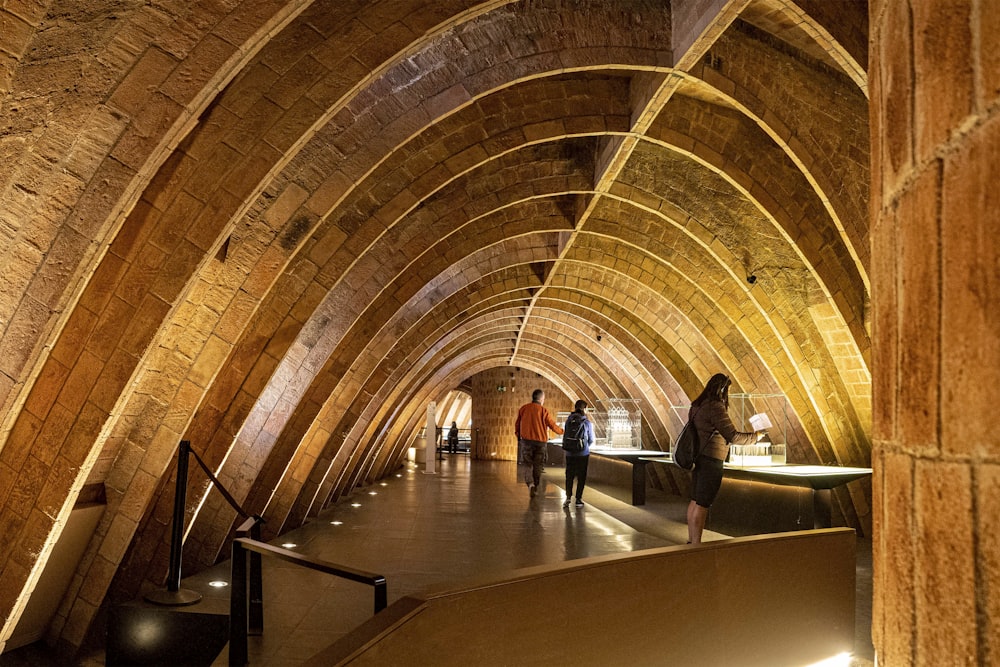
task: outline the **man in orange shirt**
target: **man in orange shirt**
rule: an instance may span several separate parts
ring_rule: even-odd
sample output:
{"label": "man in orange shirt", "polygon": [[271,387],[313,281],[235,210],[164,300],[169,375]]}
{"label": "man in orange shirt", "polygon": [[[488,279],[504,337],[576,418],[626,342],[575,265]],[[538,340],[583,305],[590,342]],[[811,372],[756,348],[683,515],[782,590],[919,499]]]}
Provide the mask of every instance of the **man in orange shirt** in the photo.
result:
{"label": "man in orange shirt", "polygon": [[537,491],[547,454],[546,447],[549,429],[560,435],[564,432],[547,409],[543,405],[545,392],[541,389],[535,389],[532,394],[532,402],[524,405],[519,409],[515,425],[515,431],[523,458],[522,461],[531,466],[525,472],[525,481],[529,488],[530,497],[534,497]]}

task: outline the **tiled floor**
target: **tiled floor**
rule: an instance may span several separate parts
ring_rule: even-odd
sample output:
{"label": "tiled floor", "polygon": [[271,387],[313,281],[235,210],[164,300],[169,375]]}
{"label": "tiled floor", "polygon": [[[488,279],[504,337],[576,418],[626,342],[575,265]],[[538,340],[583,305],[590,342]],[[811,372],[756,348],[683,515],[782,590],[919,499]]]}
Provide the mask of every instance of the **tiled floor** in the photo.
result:
{"label": "tiled floor", "polygon": [[[632,507],[588,487],[584,509],[563,509],[562,468],[550,468],[537,497],[531,500],[513,462],[472,461],[464,454],[438,461],[438,471],[431,475],[412,465],[369,489],[361,490],[308,524],[284,535],[273,543],[295,543],[294,551],[319,559],[384,575],[388,582],[389,603],[405,595],[443,586],[453,588],[464,579],[478,580],[522,567],[556,563],[566,560],[684,543],[687,538],[685,520],[686,501],[651,491],[644,507]],[[373,589],[270,558],[264,558],[264,636],[250,638],[250,665],[296,666],[373,615]],[[859,623],[855,665],[871,665],[870,622],[870,544],[859,540]],[[228,562],[184,580],[184,587],[202,590],[211,579],[229,580]],[[228,665],[226,650],[214,664]],[[706,540],[726,537],[716,533],[706,533]]]}
{"label": "tiled floor", "polygon": [[[358,492],[314,522],[284,535],[280,541],[294,543],[299,553],[385,575],[388,582],[389,602],[415,592],[525,567],[591,556],[683,543],[687,537],[642,532],[599,508],[609,503],[624,505],[594,492],[585,493],[586,506],[581,508],[562,509],[561,469],[553,469],[533,500],[524,484],[517,481],[513,463],[473,461],[461,455],[440,460],[437,474],[430,475],[412,466],[368,490]],[[296,665],[361,623],[372,614],[373,600],[370,588],[325,575],[295,570],[295,566],[265,559],[265,635],[250,640],[251,664]],[[224,654],[216,664],[225,664]]]}

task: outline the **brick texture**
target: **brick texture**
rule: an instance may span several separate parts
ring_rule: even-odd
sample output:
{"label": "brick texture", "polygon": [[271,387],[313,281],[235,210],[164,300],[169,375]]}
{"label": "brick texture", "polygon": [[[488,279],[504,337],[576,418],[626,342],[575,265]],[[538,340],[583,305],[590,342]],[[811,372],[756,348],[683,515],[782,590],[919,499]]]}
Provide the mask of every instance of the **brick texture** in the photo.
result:
{"label": "brick texture", "polygon": [[[839,518],[867,533],[872,523],[911,546],[898,553],[880,540],[878,556],[932,574],[946,554],[926,550],[920,535],[941,530],[913,512],[891,517],[879,503],[991,488],[976,466],[994,451],[975,426],[947,419],[962,397],[934,386],[965,378],[992,381],[996,363],[971,370],[964,350],[995,323],[972,311],[992,295],[990,200],[977,200],[979,164],[993,159],[994,127],[974,114],[996,105],[986,32],[973,30],[966,47],[942,55],[943,69],[920,58],[973,27],[977,8],[949,1],[945,22],[933,24],[933,10],[873,2],[870,32],[861,3],[555,0],[483,3],[470,0],[198,3],[46,6],[9,1],[0,12],[0,262],[6,269],[0,299],[0,537],[16,549],[0,557],[0,607],[7,631],[27,602],[29,570],[44,561],[80,488],[103,489],[108,505],[49,634],[53,642],[73,648],[98,640],[100,609],[164,580],[177,441],[186,438],[243,506],[266,516],[271,537],[395,470],[421,425],[427,404],[462,386],[471,393],[474,423],[484,429],[473,457],[514,459],[513,415],[535,384],[546,387],[551,410],[568,410],[574,397],[634,396],[644,402],[647,446],[666,447],[675,429],[668,406],[689,401],[713,372],[728,372],[743,392],[783,392],[791,405],[790,454],[793,461],[869,464],[873,431],[884,449],[874,498],[864,483],[838,494]],[[194,468],[189,481],[187,568],[208,567],[225,553],[237,514]],[[928,591],[880,572],[890,597],[879,602],[886,654],[914,657],[927,632],[898,636]],[[867,34],[894,56],[873,58],[871,87],[865,72]],[[980,269],[936,271],[968,252],[980,253]],[[919,365],[911,372],[872,373],[874,363]],[[951,471],[946,486],[937,486],[927,464]],[[514,372],[517,391],[494,389]],[[666,477],[659,482],[679,493],[684,483]],[[930,299],[909,286],[933,283]],[[982,222],[954,222],[971,210]],[[869,161],[869,130],[879,135]],[[982,518],[964,517],[966,534]]]}

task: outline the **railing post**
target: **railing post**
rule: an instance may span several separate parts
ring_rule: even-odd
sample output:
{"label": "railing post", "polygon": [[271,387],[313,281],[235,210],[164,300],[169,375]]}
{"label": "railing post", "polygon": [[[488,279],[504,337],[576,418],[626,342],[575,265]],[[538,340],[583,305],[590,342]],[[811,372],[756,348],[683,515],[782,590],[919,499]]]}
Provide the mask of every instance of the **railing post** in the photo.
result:
{"label": "railing post", "polygon": [[182,440],[179,445],[176,484],[171,532],[171,538],[167,587],[168,591],[175,592],[180,590],[183,529],[186,500],[186,490],[188,475],[189,451],[190,441]]}
{"label": "railing post", "polygon": [[381,578],[374,583],[374,613],[376,614],[387,607],[387,586],[385,578]]}
{"label": "railing post", "polygon": [[230,611],[229,662],[230,667],[242,667],[248,663],[248,641],[247,637],[248,619],[248,606],[247,602],[248,586],[247,566],[248,554],[237,538],[232,544]]}
{"label": "railing post", "polygon": [[[255,551],[249,551],[249,600],[248,631],[250,635],[259,636],[263,634],[263,612],[262,555]],[[255,521],[251,527],[250,532],[251,540],[260,541],[261,537],[261,530],[259,521]]]}
{"label": "railing post", "polygon": [[183,543],[183,535],[186,501],[186,490],[188,478],[188,466],[190,450],[190,441],[182,440],[179,444],[173,515],[172,519],[168,574],[166,591],[152,591],[144,597],[154,603],[172,606],[177,606],[193,604],[201,600],[202,595],[195,591],[180,588],[181,578],[181,566]]}

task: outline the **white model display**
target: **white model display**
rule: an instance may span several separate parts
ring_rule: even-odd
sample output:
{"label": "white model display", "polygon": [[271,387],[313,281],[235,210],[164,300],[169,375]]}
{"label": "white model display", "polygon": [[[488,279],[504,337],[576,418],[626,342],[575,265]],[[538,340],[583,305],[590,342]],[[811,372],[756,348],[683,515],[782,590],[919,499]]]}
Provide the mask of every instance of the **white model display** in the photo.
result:
{"label": "white model display", "polygon": [[623,449],[642,449],[641,429],[642,419],[639,401],[636,399],[609,398],[596,401],[595,409],[587,412],[594,426],[596,448]]}

